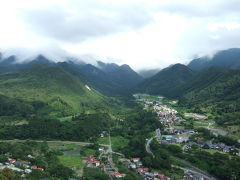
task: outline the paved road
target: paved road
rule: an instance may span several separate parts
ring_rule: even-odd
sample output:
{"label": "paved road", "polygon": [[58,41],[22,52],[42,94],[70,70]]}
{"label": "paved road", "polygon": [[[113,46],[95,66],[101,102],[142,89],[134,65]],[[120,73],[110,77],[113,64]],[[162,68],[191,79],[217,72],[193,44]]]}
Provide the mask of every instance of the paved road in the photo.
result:
{"label": "paved road", "polygon": [[158,129],[156,129],[156,138],[162,139],[161,138],[161,131],[158,127]]}
{"label": "paved road", "polygon": [[146,151],[154,157],[155,157],[151,150],[150,145],[150,144],[153,139],[154,138],[151,138],[147,141],[146,146]]}
{"label": "paved road", "polygon": [[195,173],[197,173],[203,175],[205,177],[206,177],[211,180],[217,180],[216,178],[211,175],[207,172],[200,169],[194,166],[189,162],[185,160],[175,157],[175,158],[183,163],[184,163],[191,167],[192,168],[188,168],[178,167],[180,168],[184,170],[184,169],[187,170],[191,171]]}
{"label": "paved road", "polygon": [[179,166],[173,165],[171,166],[174,167],[184,170],[184,172],[189,171],[195,174],[199,174],[203,176],[205,178],[203,179],[212,180],[218,180],[216,178],[206,175],[201,172],[194,170],[196,169],[190,168],[184,168]]}

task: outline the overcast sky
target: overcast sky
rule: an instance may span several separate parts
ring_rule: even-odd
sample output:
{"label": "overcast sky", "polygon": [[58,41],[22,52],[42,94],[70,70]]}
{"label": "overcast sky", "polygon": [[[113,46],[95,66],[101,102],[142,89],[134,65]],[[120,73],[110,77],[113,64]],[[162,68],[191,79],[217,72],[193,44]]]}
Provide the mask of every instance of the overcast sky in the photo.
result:
{"label": "overcast sky", "polygon": [[13,53],[17,54],[22,59],[41,53],[55,60],[60,60],[64,57],[69,56],[74,56],[87,61],[99,60],[121,64],[125,63],[137,70],[145,68],[162,68],[178,62],[182,63],[186,63],[192,58],[207,54],[212,54],[217,50],[235,47],[240,47],[240,0],[0,0],[0,49],[7,55]]}

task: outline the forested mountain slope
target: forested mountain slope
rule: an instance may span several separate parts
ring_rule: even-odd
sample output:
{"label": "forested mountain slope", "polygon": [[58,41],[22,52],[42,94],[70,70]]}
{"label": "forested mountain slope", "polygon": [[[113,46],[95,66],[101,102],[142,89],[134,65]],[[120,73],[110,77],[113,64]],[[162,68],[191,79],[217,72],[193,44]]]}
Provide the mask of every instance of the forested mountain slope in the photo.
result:
{"label": "forested mountain slope", "polygon": [[186,66],[181,64],[176,64],[174,65],[169,67],[162,70],[154,76],[148,79],[147,79],[142,83],[138,85],[137,90],[138,91],[153,94],[157,94],[169,97],[175,97],[177,92],[176,93],[176,89],[180,87],[184,84],[194,76],[194,72]]}
{"label": "forested mountain slope", "polygon": [[39,101],[43,102],[47,104],[51,107],[65,114],[76,112],[80,112],[84,110],[98,108],[105,105],[105,97],[98,92],[92,88],[88,86],[77,78],[71,75],[59,67],[54,67],[46,65],[34,65],[26,69],[19,71],[0,75],[0,93],[8,97],[21,99],[27,101]]}
{"label": "forested mountain slope", "polygon": [[197,59],[192,60],[188,65],[188,67],[194,70],[200,70],[205,69],[211,67],[219,67],[231,69],[240,69],[240,48],[234,48],[230,49],[224,50],[218,52],[211,58],[206,57],[202,57]]}

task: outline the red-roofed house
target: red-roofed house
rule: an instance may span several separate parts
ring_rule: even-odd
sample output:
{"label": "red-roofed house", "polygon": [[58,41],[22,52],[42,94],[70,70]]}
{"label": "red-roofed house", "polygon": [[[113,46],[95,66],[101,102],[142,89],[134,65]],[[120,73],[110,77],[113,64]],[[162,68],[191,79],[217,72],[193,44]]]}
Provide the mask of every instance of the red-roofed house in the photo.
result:
{"label": "red-roofed house", "polygon": [[37,168],[37,170],[44,171],[44,169],[42,168]]}
{"label": "red-roofed house", "polygon": [[132,158],[132,160],[135,164],[136,163],[140,161],[140,158]]}
{"label": "red-roofed house", "polygon": [[39,168],[35,165],[31,166],[31,169],[35,169]]}
{"label": "red-roofed house", "polygon": [[150,170],[147,168],[138,168],[137,171],[139,173],[148,172]]}
{"label": "red-roofed house", "polygon": [[166,176],[163,174],[159,174],[156,176],[162,180],[165,179]]}
{"label": "red-roofed house", "polygon": [[95,159],[94,155],[89,155],[89,159]]}
{"label": "red-roofed house", "polygon": [[9,159],[7,160],[11,163],[15,163],[16,161],[16,159]]}
{"label": "red-roofed house", "polygon": [[89,159],[88,163],[90,163],[94,165],[96,167],[98,167],[100,165],[100,161],[96,160],[94,156],[93,155],[89,155]]}
{"label": "red-roofed house", "polygon": [[120,172],[116,172],[111,174],[113,175],[111,176],[118,178],[122,178],[126,176],[126,174],[118,173]]}

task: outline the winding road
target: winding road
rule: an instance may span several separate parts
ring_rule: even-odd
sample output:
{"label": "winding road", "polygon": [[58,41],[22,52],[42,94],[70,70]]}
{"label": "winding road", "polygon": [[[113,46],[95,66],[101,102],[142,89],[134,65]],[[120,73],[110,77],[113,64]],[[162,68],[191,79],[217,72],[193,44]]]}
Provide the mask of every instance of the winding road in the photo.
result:
{"label": "winding road", "polygon": [[146,151],[154,157],[155,157],[151,150],[150,145],[150,144],[153,139],[154,138],[149,138],[151,139],[147,140],[146,147]]}

